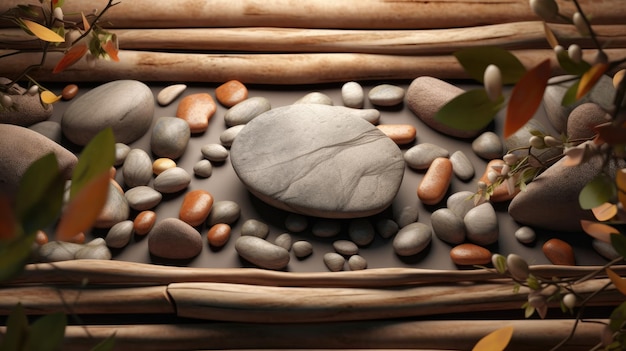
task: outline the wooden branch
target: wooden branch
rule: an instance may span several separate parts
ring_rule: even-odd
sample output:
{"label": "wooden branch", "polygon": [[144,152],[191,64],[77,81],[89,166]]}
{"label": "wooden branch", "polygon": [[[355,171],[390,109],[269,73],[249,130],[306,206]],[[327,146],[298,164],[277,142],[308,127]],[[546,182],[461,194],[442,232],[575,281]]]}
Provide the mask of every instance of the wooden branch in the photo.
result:
{"label": "wooden branch", "polygon": [[[249,268],[232,268],[226,269],[165,266],[149,264],[108,260],[82,260],[51,263],[29,264],[19,277],[5,285],[52,284],[79,284],[85,280],[94,285],[110,284],[133,285],[166,285],[171,283],[196,282],[234,283],[279,286],[324,287],[354,287],[366,288],[395,287],[436,283],[446,283],[495,280],[502,279],[501,274],[488,270],[439,270],[408,268],[389,268],[369,269],[360,271],[324,272],[288,272]],[[538,265],[530,267],[534,275],[545,277],[578,278],[596,271],[601,271],[600,278],[604,274],[600,266],[572,266]],[[626,266],[612,266],[613,271],[621,275],[626,275]]]}
{"label": "wooden branch", "polygon": [[[246,55],[230,54],[205,54],[119,51],[120,63],[102,60],[97,61],[95,67],[90,67],[84,60],[70,67],[60,74],[52,74],[53,67],[61,58],[61,53],[49,53],[47,61],[41,69],[31,72],[31,76],[40,81],[74,82],[87,81],[107,81],[119,79],[134,79],[142,81],[173,81],[222,83],[233,78],[249,84],[306,84],[371,80],[411,79],[421,76],[428,75],[443,79],[462,79],[468,76],[452,55],[431,56],[413,56],[339,53],[297,54],[250,54]],[[9,76],[29,65],[40,62],[40,53],[25,53],[4,58],[0,70],[0,76]],[[560,72],[552,50],[520,50],[513,52],[526,67],[531,67],[548,58],[552,60],[554,73]],[[611,60],[626,58],[626,49],[611,49],[605,51]]]}
{"label": "wooden branch", "polygon": [[[415,55],[436,54],[449,54],[464,48],[482,46],[497,46],[509,50],[549,48],[545,35],[543,22],[518,22],[463,28],[420,30],[343,30],[253,27],[255,28],[191,28],[161,29],[117,29],[113,31],[118,37],[120,48],[129,50],[221,51],[242,52],[329,52]],[[601,25],[593,28],[600,43],[606,48],[626,48],[626,25]],[[16,49],[40,49],[37,41],[20,29],[0,29],[0,43],[5,43],[5,48]],[[554,25],[550,26],[565,48],[574,42],[584,48],[594,47],[591,38],[582,38],[572,25]]]}
{"label": "wooden branch", "polygon": [[[413,1],[370,0],[350,1],[307,0],[306,4],[296,0],[217,0],[207,1],[173,0],[167,1],[134,0],[121,2],[108,11],[102,19],[101,24],[114,28],[171,28],[194,27],[248,27],[252,26],[314,28],[339,28],[402,29],[467,27],[488,24],[534,20],[539,18],[531,11],[527,0],[502,0],[495,2],[487,0],[465,0],[455,1],[447,0]],[[621,0],[580,0],[581,5],[595,24],[622,24],[626,14],[626,8]],[[67,19],[79,20],[79,16],[72,18],[70,14],[90,13],[94,9],[103,9],[108,0],[76,0],[67,2],[63,7]],[[38,0],[3,0],[0,4],[0,13],[23,3],[39,4]],[[571,1],[558,0],[562,13],[569,17],[576,11]]]}
{"label": "wooden branch", "polygon": [[[115,351],[189,350],[212,349],[263,349],[267,350],[308,349],[346,350],[385,349],[389,351],[402,349],[423,350],[429,349],[446,350],[470,350],[480,338],[503,326],[513,326],[514,331],[506,351],[547,350],[568,336],[574,324],[573,320],[566,319],[548,320],[534,320],[455,320],[421,321],[374,321],[313,324],[280,324],[206,323],[127,325],[98,325],[70,326],[66,327],[63,351],[84,351],[92,348],[100,341],[115,334]],[[579,324],[573,338],[563,348],[572,351],[589,350],[598,343],[603,326],[600,319]],[[4,333],[5,328],[0,326],[0,333]]]}

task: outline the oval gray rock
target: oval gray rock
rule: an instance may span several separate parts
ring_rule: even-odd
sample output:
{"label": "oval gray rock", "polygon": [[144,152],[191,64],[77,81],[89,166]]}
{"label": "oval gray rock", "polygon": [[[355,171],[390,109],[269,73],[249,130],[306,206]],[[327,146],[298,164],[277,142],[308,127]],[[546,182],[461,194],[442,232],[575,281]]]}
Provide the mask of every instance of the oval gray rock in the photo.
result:
{"label": "oval gray rock", "polygon": [[246,124],[259,115],[271,109],[271,103],[267,98],[261,97],[250,97],[227,110],[224,116],[224,120],[227,126],[230,127]]}
{"label": "oval gray rock", "polygon": [[453,171],[456,176],[460,179],[464,181],[469,180],[473,178],[475,174],[475,170],[473,165],[465,153],[460,150],[458,150],[451,154],[449,159],[452,164]]}
{"label": "oval gray rock", "polygon": [[390,238],[394,235],[399,231],[399,226],[393,219],[384,218],[376,221],[375,226],[377,233],[384,239]]}
{"label": "oval gray rock", "polygon": [[390,84],[381,84],[372,88],[368,93],[368,98],[371,103],[378,106],[394,106],[399,104],[403,102],[405,96],[405,92],[404,88],[396,85]]}
{"label": "oval gray rock", "polygon": [[468,240],[476,244],[481,246],[493,244],[498,241],[499,233],[499,229],[497,217],[494,208],[488,201],[469,210],[463,219],[465,226]]}
{"label": "oval gray rock", "polygon": [[241,130],[247,125],[243,124],[240,124],[242,125],[237,125],[229,128],[223,131],[220,135],[220,142],[223,146],[228,147],[230,147],[234,141]]}
{"label": "oval gray rock", "polygon": [[502,141],[499,136],[495,133],[490,131],[486,131],[481,134],[472,142],[471,147],[475,154],[484,159],[489,160],[495,159],[502,158],[503,154],[503,145]]}
{"label": "oval gray rock", "polygon": [[138,186],[127,190],[124,194],[129,206],[133,209],[138,211],[142,211],[150,209],[155,207],[161,202],[162,198],[162,194],[159,192],[148,186]]}
{"label": "oval gray rock", "polygon": [[153,172],[152,165],[152,161],[149,155],[142,149],[132,149],[128,154],[124,162],[122,169],[123,178],[126,185],[131,188],[138,186],[144,186],[148,184],[152,178]]}
{"label": "oval gray rock", "polygon": [[334,241],[332,245],[335,251],[340,254],[345,256],[349,256],[357,254],[359,252],[359,248],[356,243],[353,242],[348,240],[336,240],[338,241]]}
{"label": "oval gray rock", "polygon": [[241,230],[241,236],[253,236],[258,237],[264,239],[268,236],[269,232],[269,226],[265,223],[255,219],[247,219],[243,224]]}
{"label": "oval gray rock", "polygon": [[412,223],[416,222],[419,218],[419,208],[411,205],[407,205],[398,209],[394,208],[393,215],[393,219],[400,229]]}
{"label": "oval gray rock", "polygon": [[151,150],[154,154],[160,157],[164,157],[174,159],[181,157],[185,151],[189,142],[191,134],[189,124],[183,119],[175,117],[159,117],[153,127],[150,144]]}
{"label": "oval gray rock", "polygon": [[154,180],[153,185],[155,190],[162,193],[174,193],[182,190],[188,187],[191,181],[191,177],[187,171],[182,168],[178,167],[174,167],[164,171],[157,176]]}
{"label": "oval gray rock", "polygon": [[256,236],[240,236],[235,243],[235,249],[240,256],[251,263],[261,268],[272,269],[276,270],[285,268],[288,264],[290,260],[290,255],[288,251],[282,247],[278,246]]}
{"label": "oval gray rock", "polygon": [[415,222],[403,227],[395,236],[392,244],[396,254],[400,256],[410,256],[415,255],[423,251],[430,243],[432,239],[432,231],[431,227],[423,223]]}
{"label": "oval gray rock", "polygon": [[229,152],[223,145],[214,143],[209,143],[211,144],[206,144],[201,147],[201,153],[207,160],[215,162],[223,162],[228,158]]}
{"label": "oval gray rock", "polygon": [[326,266],[331,272],[335,272],[343,270],[343,268],[345,264],[345,258],[341,255],[335,252],[329,252],[323,255],[323,261]]}
{"label": "oval gray rock", "polygon": [[375,231],[374,227],[369,220],[362,218],[358,218],[350,221],[348,228],[348,236],[353,242],[359,246],[366,246],[372,243],[375,237]]}
{"label": "oval gray rock", "polygon": [[248,123],[235,140],[231,149],[231,162],[237,175],[251,193],[270,205],[281,209],[306,215],[331,218],[345,218],[364,217],[378,213],[388,207],[397,193],[404,174],[404,164],[401,151],[394,142],[371,124],[360,118],[344,114],[347,108],[312,104],[287,106],[270,110]]}
{"label": "oval gray rock", "polygon": [[298,233],[304,231],[308,226],[308,220],[305,216],[298,214],[293,213],[289,213],[286,217],[284,223],[287,230],[294,233]]}
{"label": "oval gray rock", "polygon": [[307,241],[303,240],[300,240],[293,243],[292,248],[294,255],[298,258],[304,258],[310,256],[313,252],[313,247],[311,243]]}
{"label": "oval gray rock", "polygon": [[447,158],[449,155],[449,151],[442,147],[431,143],[420,143],[420,144],[413,146],[406,151],[403,156],[406,163],[411,168],[420,170],[423,169],[427,169],[436,158],[443,157]]}
{"label": "oval gray rock", "polygon": [[239,219],[241,212],[241,208],[236,202],[228,200],[215,201],[208,216],[206,222],[209,227],[219,223],[223,223],[231,225]]}
{"label": "oval gray rock", "polygon": [[99,132],[107,127],[111,127],[115,136],[116,141],[127,144],[134,142],[145,134],[151,126],[154,112],[154,97],[150,88],[141,82],[133,80],[118,80],[101,85],[74,99],[63,115],[61,123],[64,135],[72,142],[79,145],[85,145]]}
{"label": "oval gray rock", "polygon": [[598,105],[594,103],[585,103],[578,106],[572,110],[567,121],[567,136],[571,139],[581,139],[592,138],[596,133],[593,128],[599,124],[607,122],[611,119],[607,112]]}
{"label": "oval gray rock", "polygon": [[536,239],[536,235],[535,230],[530,227],[526,226],[522,226],[515,231],[514,235],[516,239],[520,242],[524,244],[529,244],[533,243]]}
{"label": "oval gray rock", "polygon": [[465,225],[462,218],[456,214],[451,210],[447,208],[440,208],[433,212],[431,216],[431,224],[435,235],[441,240],[450,244],[457,245],[462,243],[465,241],[466,235]]}
{"label": "oval gray rock", "polygon": [[212,174],[213,166],[211,162],[211,161],[205,159],[201,160],[200,160],[194,164],[193,169],[194,175],[198,176],[196,177],[206,178],[210,177]]}
{"label": "oval gray rock", "polygon": [[189,259],[198,255],[202,250],[203,245],[200,233],[194,228],[188,224],[177,218],[171,217],[162,220],[156,223],[150,232],[148,240],[148,245],[149,251],[152,255],[168,259]]}
{"label": "oval gray rock", "polygon": [[354,255],[348,258],[348,265],[351,271],[352,270],[353,271],[366,269],[367,267],[367,262],[365,258],[359,255]]}
{"label": "oval gray rock", "polygon": [[133,221],[129,220],[125,220],[116,224],[110,228],[106,236],[105,241],[107,246],[113,248],[122,248],[126,246],[130,241],[134,232]]}
{"label": "oval gray rock", "polygon": [[290,234],[288,233],[283,233],[276,237],[274,241],[275,244],[286,249],[286,250],[290,251],[292,246],[292,238]]}

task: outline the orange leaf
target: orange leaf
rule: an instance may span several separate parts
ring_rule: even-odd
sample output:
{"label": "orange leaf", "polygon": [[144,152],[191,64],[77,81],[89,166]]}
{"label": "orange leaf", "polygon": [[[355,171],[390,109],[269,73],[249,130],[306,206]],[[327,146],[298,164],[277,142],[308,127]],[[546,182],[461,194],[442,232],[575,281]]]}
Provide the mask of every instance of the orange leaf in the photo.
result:
{"label": "orange leaf", "polygon": [[617,205],[607,202],[606,203],[591,209],[595,217],[598,221],[607,221],[614,217],[617,213],[618,211]]}
{"label": "orange leaf", "polygon": [[626,280],[621,278],[619,275],[609,268],[606,268],[606,273],[615,287],[616,287],[618,291],[624,295],[626,295]]}
{"label": "orange leaf", "polygon": [[613,227],[605,224],[586,220],[582,220],[580,221],[583,231],[592,237],[601,241],[609,243],[611,242],[610,235],[615,234],[620,232]]}
{"label": "orange leaf", "polygon": [[17,224],[15,214],[10,202],[8,198],[4,196],[0,196],[0,240],[11,239],[16,236],[17,232]]}
{"label": "orange leaf", "polygon": [[69,202],[64,210],[56,230],[56,239],[62,241],[66,241],[71,239],[79,233],[87,231],[93,224],[101,212],[107,200],[110,180],[109,172],[107,171],[96,177],[91,181],[85,185],[83,189]]}
{"label": "orange leaf", "polygon": [[474,347],[471,351],[501,351],[505,349],[510,341],[513,333],[513,326],[508,326],[496,330],[490,333],[481,339]]}
{"label": "orange leaf", "polygon": [[57,64],[53,70],[53,73],[57,73],[61,72],[78,61],[87,53],[88,49],[87,45],[83,43],[84,44],[78,44],[69,49]]}
{"label": "orange leaf", "polygon": [[112,60],[116,62],[119,62],[118,51],[119,51],[113,40],[108,40],[102,47]]}
{"label": "orange leaf", "polygon": [[49,42],[63,42],[66,40],[55,32],[44,26],[40,24],[26,19],[21,20],[31,33],[41,40]]}
{"label": "orange leaf", "polygon": [[84,31],[88,31],[90,29],[90,25],[83,12],[81,11],[82,20],[84,29]]}
{"label": "orange leaf", "polygon": [[527,123],[534,115],[541,103],[547,83],[551,73],[550,59],[546,59],[540,64],[528,71],[524,75],[513,88],[509,102],[504,127],[504,137],[508,138]]}
{"label": "orange leaf", "polygon": [[609,65],[604,63],[599,63],[594,65],[586,72],[582,75],[580,81],[576,95],[576,99],[579,99],[586,95],[595,85],[601,77],[605,74],[609,67]]}

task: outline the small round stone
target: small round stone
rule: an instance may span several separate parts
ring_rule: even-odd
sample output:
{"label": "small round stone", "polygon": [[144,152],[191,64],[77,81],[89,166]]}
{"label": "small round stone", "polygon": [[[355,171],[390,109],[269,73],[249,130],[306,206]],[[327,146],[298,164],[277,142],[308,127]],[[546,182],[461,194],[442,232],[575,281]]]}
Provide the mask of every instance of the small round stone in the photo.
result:
{"label": "small round stone", "polygon": [[536,239],[536,234],[534,230],[530,227],[526,226],[522,226],[515,231],[514,235],[517,240],[521,243],[526,244],[532,244]]}
{"label": "small round stone", "polygon": [[352,81],[344,84],[341,89],[341,95],[344,106],[352,108],[362,108],[364,104],[364,91],[362,86],[356,82]]}
{"label": "small round stone", "polygon": [[149,210],[144,210],[138,214],[135,218],[133,222],[133,227],[135,234],[142,236],[147,234],[152,229],[156,222],[157,217],[156,212]]}
{"label": "small round stone", "polygon": [[200,160],[194,164],[193,169],[194,174],[198,177],[205,178],[209,178],[212,174],[213,166],[211,162],[211,161],[204,159]]}
{"label": "small round stone", "polygon": [[453,263],[460,266],[477,265],[485,265],[492,261],[491,260],[492,253],[485,248],[474,244],[469,243],[465,243],[454,247],[450,251],[450,257]]}
{"label": "small round stone", "polygon": [[450,244],[457,245],[463,243],[466,237],[465,226],[462,218],[457,215],[451,210],[447,208],[440,208],[433,212],[431,216],[431,224],[435,235],[441,240]]}
{"label": "small round stone", "polygon": [[444,148],[434,144],[430,143],[421,143],[408,149],[404,154],[404,159],[407,165],[412,168],[418,170],[425,169],[429,168],[431,164],[436,158],[449,156],[449,151]]}
{"label": "small round stone", "polygon": [[292,245],[292,249],[294,253],[295,256],[300,259],[310,256],[313,252],[313,247],[311,243],[307,241],[303,240],[295,241]]}
{"label": "small round stone", "polygon": [[494,208],[488,201],[469,210],[463,219],[465,226],[468,240],[479,245],[489,245],[498,241],[499,235],[498,220]]}
{"label": "small round stone", "polygon": [[362,247],[368,245],[372,243],[375,237],[375,231],[374,227],[369,220],[362,218],[358,218],[350,221],[348,228],[348,235],[351,240],[357,245]]}
{"label": "small round stone", "polygon": [[114,166],[120,166],[123,164],[131,149],[128,145],[121,143],[116,143],[115,146],[115,161]]}
{"label": "small round stone", "polygon": [[285,228],[289,231],[293,233],[297,233],[302,232],[308,227],[308,222],[307,217],[299,214],[293,213],[289,213],[286,217],[284,222]]}
{"label": "small round stone", "polygon": [[184,84],[173,84],[175,85],[170,85],[162,89],[157,95],[157,100],[158,104],[162,106],[166,106],[170,104],[177,98],[186,90],[187,86]]}
{"label": "small round stone", "polygon": [[162,193],[174,193],[182,190],[188,187],[191,181],[191,177],[187,171],[182,168],[178,167],[173,167],[175,168],[168,169],[164,171],[155,178],[153,184],[155,190]]}
{"label": "small round stone", "polygon": [[148,184],[152,178],[153,173],[152,168],[152,161],[148,153],[141,149],[132,149],[128,154],[122,168],[122,172],[125,184],[129,187],[144,186]]}
{"label": "small round stone", "polygon": [[216,100],[217,99],[219,103],[226,107],[231,107],[243,101],[248,98],[248,90],[245,85],[241,82],[237,80],[231,80],[222,84],[215,89]]}
{"label": "small round stone", "polygon": [[399,226],[394,220],[386,218],[375,221],[375,227],[378,234],[384,239],[390,238],[394,235],[399,231]]}
{"label": "small round stone", "polygon": [[288,250],[255,236],[246,236],[240,236],[235,243],[235,248],[237,252],[242,258],[255,265],[261,268],[272,269],[282,269],[287,266],[290,260],[290,255]]}
{"label": "small round stone", "polygon": [[354,255],[348,258],[348,265],[351,271],[363,270],[367,268],[367,262],[365,258],[359,255]]}
{"label": "small round stone", "polygon": [[75,84],[67,84],[63,89],[61,95],[63,100],[70,100],[74,98],[78,93],[79,89],[77,85]]}
{"label": "small round stone", "polygon": [[405,90],[401,87],[396,85],[388,84],[380,84],[371,89],[368,94],[368,98],[372,104],[380,106],[393,106],[398,105],[403,102],[405,94]]}
{"label": "small round stone", "polygon": [[129,243],[134,231],[133,221],[129,220],[125,220],[116,224],[110,228],[106,236],[105,240],[108,247],[113,248],[121,248],[125,247]]}
{"label": "small round stone", "polygon": [[395,235],[392,245],[396,254],[400,256],[410,256],[415,255],[421,252],[430,244],[432,237],[432,228],[424,223],[415,222],[404,227]]}
{"label": "small round stone", "polygon": [[199,232],[193,227],[177,218],[169,217],[156,223],[148,237],[148,246],[150,254],[167,259],[189,259],[198,255],[203,249],[202,238]]}
{"label": "small round stone", "polygon": [[231,235],[231,227],[227,224],[223,223],[219,223],[214,225],[208,230],[207,237],[208,242],[210,246],[218,248],[224,246],[228,241]]}
{"label": "small round stone", "polygon": [[399,228],[402,228],[410,224],[418,221],[419,217],[419,208],[415,206],[408,205],[398,209],[394,208],[393,219],[396,223]]}
{"label": "small round stone", "polygon": [[473,165],[467,156],[463,151],[459,150],[450,155],[450,160],[452,164],[452,168],[455,175],[460,179],[464,181],[467,181],[473,178],[475,174],[475,170]]}
{"label": "small round stone", "polygon": [[488,131],[481,134],[472,142],[471,147],[475,154],[484,159],[489,160],[502,158],[504,149],[502,141],[498,135],[490,131]]}
{"label": "small round stone", "polygon": [[211,144],[206,144],[201,147],[201,152],[204,157],[208,160],[214,162],[221,162],[225,161],[228,157],[229,151],[223,145],[215,143],[209,143]]}
{"label": "small round stone", "polygon": [[210,213],[206,221],[208,226],[212,226],[219,223],[225,223],[231,225],[235,223],[239,219],[241,212],[241,208],[236,202],[228,200],[221,200],[214,203]]}
{"label": "small round stone", "polygon": [[288,233],[283,233],[276,237],[274,241],[275,244],[286,249],[286,250],[290,251],[292,246],[292,238],[290,234]]}
{"label": "small round stone", "polygon": [[329,252],[323,255],[323,261],[326,266],[331,272],[335,272],[343,270],[343,268],[345,264],[345,258],[341,255],[335,252]]}
{"label": "small round stone", "polygon": [[148,186],[139,186],[130,189],[126,191],[124,195],[130,207],[131,208],[138,211],[142,211],[154,208],[161,202],[162,198],[162,194],[159,192]]}
{"label": "small round stone", "polygon": [[175,161],[169,158],[157,158],[152,164],[152,169],[154,174],[157,175],[161,174],[164,171],[168,169],[173,168],[177,166]]}
{"label": "small round stone", "polygon": [[212,195],[208,191],[201,189],[196,189],[186,193],[183,199],[179,212],[179,219],[187,223],[192,226],[200,226],[206,219],[211,210],[214,200]]}
{"label": "small round stone", "polygon": [[269,232],[269,226],[265,223],[255,219],[247,219],[243,224],[241,230],[241,236],[253,236],[258,237],[264,239],[268,236]]}
{"label": "small round stone", "polygon": [[294,102],[294,104],[320,104],[332,106],[333,104],[332,98],[331,98],[327,95],[320,92],[311,92]]}
{"label": "small round stone", "polygon": [[160,157],[165,157],[173,159],[176,159],[182,156],[186,149],[190,139],[191,131],[188,123],[179,118],[173,117],[159,117],[156,122],[152,130],[152,134],[150,143],[151,151],[156,155]]}
{"label": "small round stone", "polygon": [[263,113],[271,109],[271,103],[267,98],[261,97],[251,97],[231,107],[224,115],[224,120],[227,126],[231,127],[239,125],[245,125],[253,119]]}
{"label": "small round stone", "polygon": [[237,125],[229,128],[223,131],[220,135],[220,142],[223,146],[228,147],[230,147],[239,133],[245,126],[245,124],[240,124],[242,125]]}
{"label": "small round stone", "polygon": [[571,245],[564,241],[559,239],[554,238],[545,242],[542,248],[544,254],[552,264],[557,265],[567,265],[571,266],[575,265],[575,257],[573,249]]}
{"label": "small round stone", "polygon": [[354,242],[347,240],[336,240],[338,241],[334,241],[332,245],[335,251],[340,254],[345,256],[349,256],[357,254],[359,251],[359,247]]}
{"label": "small round stone", "polygon": [[341,231],[341,224],[339,221],[328,219],[320,219],[313,223],[311,230],[313,235],[317,237],[324,238],[328,238],[337,236]]}

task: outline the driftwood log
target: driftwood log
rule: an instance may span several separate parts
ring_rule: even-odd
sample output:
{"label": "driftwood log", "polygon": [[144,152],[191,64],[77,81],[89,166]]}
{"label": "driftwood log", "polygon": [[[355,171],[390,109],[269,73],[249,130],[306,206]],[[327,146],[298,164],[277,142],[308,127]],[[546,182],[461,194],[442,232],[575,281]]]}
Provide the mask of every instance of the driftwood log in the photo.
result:
{"label": "driftwood log", "polygon": [[[129,50],[146,50],[246,52],[321,52],[390,54],[407,55],[426,55],[451,54],[458,50],[470,47],[485,46],[496,46],[511,50],[549,48],[545,35],[544,23],[539,21],[517,22],[462,28],[419,30],[364,30],[311,29],[262,27],[244,28],[182,28],[140,29],[117,29],[113,31],[118,37],[120,49]],[[600,25],[594,27],[599,43],[605,48],[626,48],[626,25]],[[0,29],[0,41],[8,49],[40,49],[38,42],[19,28]],[[564,47],[575,43],[584,48],[594,47],[590,37],[582,37],[572,25],[551,24],[549,26]]]}
{"label": "driftwood log", "polygon": [[[114,28],[172,28],[195,27],[263,27],[385,29],[448,28],[533,20],[539,19],[531,10],[527,0],[465,0],[461,1],[445,0],[418,1],[362,0],[357,1],[299,0],[213,0],[209,1],[187,0],[154,1],[149,0],[119,0],[120,4],[110,9],[102,19],[102,23]],[[623,0],[579,0],[583,9],[592,18],[594,24],[623,24],[626,12]],[[73,0],[64,4],[64,13],[71,14],[89,13],[95,10],[101,10],[107,4],[108,0]],[[0,13],[19,4],[29,3],[40,4],[38,0],[3,0],[0,4]],[[570,16],[576,11],[572,1],[557,0],[562,12]]]}
{"label": "driftwood log", "polygon": [[[460,79],[467,78],[467,74],[452,55],[416,56],[345,53],[276,54],[202,54],[135,51],[119,51],[120,62],[98,60],[92,68],[84,60],[57,74],[51,74],[62,53],[49,53],[47,61],[41,68],[30,73],[38,81],[74,82],[89,81],[106,81],[118,79],[133,79],[145,81],[225,82],[234,78],[244,83],[261,84],[315,84],[319,83],[373,80],[410,79],[425,75],[433,76],[442,79]],[[0,76],[11,76],[27,66],[39,63],[41,59],[41,53],[23,53],[3,58],[3,64],[0,68]],[[546,59],[551,59],[554,73],[560,72],[553,50],[519,50],[513,52],[525,66],[532,67]],[[626,58],[626,49],[610,49],[605,51],[611,60]],[[592,60],[592,55],[585,58]]]}

